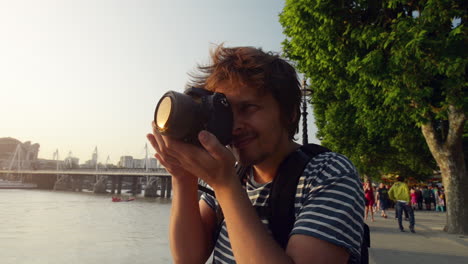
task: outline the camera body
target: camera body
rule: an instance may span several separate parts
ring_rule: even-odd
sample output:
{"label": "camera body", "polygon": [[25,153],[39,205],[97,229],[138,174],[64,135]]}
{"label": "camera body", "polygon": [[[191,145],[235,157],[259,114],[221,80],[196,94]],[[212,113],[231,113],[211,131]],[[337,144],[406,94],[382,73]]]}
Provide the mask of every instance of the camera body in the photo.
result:
{"label": "camera body", "polygon": [[155,110],[154,119],[157,130],[163,135],[171,137],[189,143],[201,146],[198,140],[198,133],[202,130],[206,130],[213,134],[217,137],[221,144],[228,145],[232,139],[233,115],[231,107],[225,95],[221,93],[211,92],[201,88],[192,88],[187,89],[183,94],[173,91],[166,92],[159,101]]}

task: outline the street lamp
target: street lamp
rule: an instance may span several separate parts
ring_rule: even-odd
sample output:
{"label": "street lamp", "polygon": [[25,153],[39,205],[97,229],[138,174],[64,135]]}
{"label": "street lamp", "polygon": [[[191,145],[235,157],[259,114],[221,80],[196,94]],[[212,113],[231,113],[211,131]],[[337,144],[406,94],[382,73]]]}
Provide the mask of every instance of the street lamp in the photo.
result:
{"label": "street lamp", "polygon": [[307,80],[305,77],[303,80],[301,92],[302,92],[303,99],[302,106],[302,115],[303,129],[302,136],[303,140],[302,144],[304,145],[308,144],[307,124],[307,97],[311,95],[311,91],[309,90],[307,90]]}

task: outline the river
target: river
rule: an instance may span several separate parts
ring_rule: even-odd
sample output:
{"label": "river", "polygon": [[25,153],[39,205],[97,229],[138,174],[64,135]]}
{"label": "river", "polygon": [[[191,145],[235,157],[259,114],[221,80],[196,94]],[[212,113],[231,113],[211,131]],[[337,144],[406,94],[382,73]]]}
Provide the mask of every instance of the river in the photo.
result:
{"label": "river", "polygon": [[118,263],[147,264],[171,263],[168,239],[168,225],[170,209],[170,199],[148,198],[138,197],[136,201],[112,203],[110,195],[98,195],[91,193],[65,192],[38,190],[0,190],[0,263],[7,264],[67,264]]}

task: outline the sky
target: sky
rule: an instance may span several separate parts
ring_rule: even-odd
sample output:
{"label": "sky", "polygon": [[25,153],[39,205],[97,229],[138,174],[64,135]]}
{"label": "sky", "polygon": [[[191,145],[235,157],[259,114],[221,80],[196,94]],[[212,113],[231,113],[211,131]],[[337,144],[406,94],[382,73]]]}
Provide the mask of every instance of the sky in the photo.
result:
{"label": "sky", "polygon": [[[283,0],[197,0],[32,0],[0,0],[0,137],[12,137],[24,142],[40,143],[39,158],[52,159],[54,151],[59,150],[60,159],[65,158],[70,152],[83,163],[90,158],[96,146],[98,150],[99,162],[106,162],[108,156],[111,163],[116,163],[122,155],[130,155],[136,158],[145,158],[146,134],[150,132],[155,106],[162,95],[169,90],[182,92],[195,65],[207,63],[210,49],[223,42],[225,46],[249,46],[260,47],[267,51],[281,52],[281,42],[285,39],[278,16],[284,5]],[[316,130],[310,113],[308,117],[309,142],[319,143],[315,136]],[[300,133],[297,141],[303,142]],[[155,153],[150,148],[150,156]]]}

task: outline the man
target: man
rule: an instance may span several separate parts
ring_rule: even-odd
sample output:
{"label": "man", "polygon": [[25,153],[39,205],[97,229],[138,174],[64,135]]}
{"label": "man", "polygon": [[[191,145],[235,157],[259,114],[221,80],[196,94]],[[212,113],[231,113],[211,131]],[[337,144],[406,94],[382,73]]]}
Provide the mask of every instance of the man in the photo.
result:
{"label": "man", "polygon": [[439,187],[438,185],[434,185],[433,189],[432,190],[433,194],[432,197],[434,205],[434,210],[437,211],[439,210],[437,210],[439,207]]}
{"label": "man", "polygon": [[[155,156],[172,175],[173,194],[170,224],[170,246],[175,263],[205,263],[214,249],[214,263],[356,263],[359,259],[362,232],[364,204],[362,187],[356,169],[346,157],[332,152],[319,154],[309,162],[300,179],[296,194],[295,214],[296,219],[285,250],[277,244],[268,230],[268,219],[260,219],[253,207],[265,207],[268,203],[269,188],[282,161],[292,153],[299,150],[300,145],[293,141],[298,125],[300,113],[301,91],[294,68],[278,56],[252,47],[226,48],[220,45],[212,54],[211,65],[199,67],[201,74],[193,77],[193,86],[225,94],[231,105],[234,118],[232,144],[228,147],[221,145],[215,136],[206,131],[201,131],[198,136],[203,148],[181,142],[158,134],[153,125],[153,133],[147,136],[156,151]],[[216,197],[204,194],[199,202],[197,194],[197,178],[206,182],[215,191]],[[236,174],[235,161],[244,166],[249,166],[247,181],[243,187]],[[219,205],[224,215],[218,236],[217,213]]]}
{"label": "man", "polygon": [[415,233],[414,227],[415,223],[414,212],[410,204],[410,192],[407,184],[403,182],[403,177],[398,175],[397,181],[390,189],[388,193],[390,199],[395,201],[395,205],[398,222],[400,231],[404,233],[404,228],[402,224],[402,214],[404,210],[408,214],[410,223],[409,228],[412,233]]}
{"label": "man", "polygon": [[[431,204],[432,209],[430,210],[435,210],[436,208],[436,199],[434,187],[434,184],[431,184],[429,188],[429,192]],[[432,204],[434,204],[433,208],[432,205]]]}
{"label": "man", "polygon": [[380,183],[377,192],[377,197],[376,199],[379,203],[380,208],[382,217],[387,218],[387,216],[386,211],[389,205],[388,202],[388,191],[384,184],[382,183]]}
{"label": "man", "polygon": [[423,208],[423,200],[422,191],[420,186],[419,185],[416,189],[417,202],[418,206],[418,210],[422,210]]}
{"label": "man", "polygon": [[430,194],[431,190],[429,190],[427,186],[423,186],[422,195],[422,197],[426,206],[426,210],[430,211],[431,209],[431,196]]}

